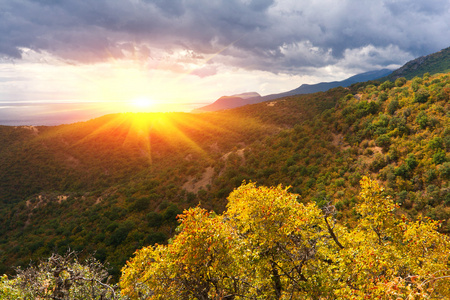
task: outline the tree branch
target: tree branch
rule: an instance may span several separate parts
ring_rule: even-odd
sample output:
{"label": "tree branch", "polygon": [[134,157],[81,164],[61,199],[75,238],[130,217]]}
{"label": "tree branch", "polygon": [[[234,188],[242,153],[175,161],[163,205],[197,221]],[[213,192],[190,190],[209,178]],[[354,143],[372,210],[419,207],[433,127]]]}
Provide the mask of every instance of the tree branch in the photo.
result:
{"label": "tree branch", "polygon": [[326,215],[324,215],[324,219],[327,226],[328,231],[333,239],[340,249],[344,249],[344,247],[338,240],[338,239],[330,225],[327,219],[328,216]]}

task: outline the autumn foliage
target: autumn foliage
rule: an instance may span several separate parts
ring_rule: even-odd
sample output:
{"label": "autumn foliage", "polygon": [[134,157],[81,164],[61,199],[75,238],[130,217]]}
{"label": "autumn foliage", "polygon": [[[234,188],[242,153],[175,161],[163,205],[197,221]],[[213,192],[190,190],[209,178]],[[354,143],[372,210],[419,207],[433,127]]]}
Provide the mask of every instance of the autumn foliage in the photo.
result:
{"label": "autumn foliage", "polygon": [[230,194],[226,211],[219,216],[198,207],[187,210],[180,216],[179,232],[168,245],[157,245],[139,249],[123,269],[120,283],[123,295],[136,299],[441,299],[450,297],[449,238],[437,231],[439,223],[427,218],[420,218],[415,221],[396,214],[396,204],[384,192],[377,182],[365,177],[361,180],[361,191],[356,210],[358,225],[351,228],[335,222],[333,206],[327,205],[320,208],[314,203],[301,204],[297,195],[289,193],[284,187],[258,187],[255,183],[244,184]]}

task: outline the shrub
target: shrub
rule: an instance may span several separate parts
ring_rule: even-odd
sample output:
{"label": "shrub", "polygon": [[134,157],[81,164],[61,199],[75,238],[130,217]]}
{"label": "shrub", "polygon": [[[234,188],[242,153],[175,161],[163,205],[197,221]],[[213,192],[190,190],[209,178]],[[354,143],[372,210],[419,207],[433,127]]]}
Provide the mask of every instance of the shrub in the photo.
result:
{"label": "shrub", "polygon": [[418,163],[415,156],[413,155],[415,154],[409,154],[407,157],[405,162],[406,162],[407,167],[411,170],[415,169],[418,164]]}
{"label": "shrub", "polygon": [[428,146],[429,148],[434,150],[443,149],[443,141],[441,137],[435,137],[429,141]]}
{"label": "shrub", "polygon": [[390,81],[388,80],[384,82],[379,86],[381,87],[379,87],[381,91],[384,91],[393,87],[394,85],[395,84]]}
{"label": "shrub", "polygon": [[412,80],[411,86],[414,92],[416,92],[419,88],[419,87],[422,83],[423,82],[422,78],[416,77]]}
{"label": "shrub", "polygon": [[[7,298],[3,298],[3,289],[0,290],[0,299],[112,299],[120,299],[120,295],[117,286],[113,286],[109,284],[110,277],[106,269],[102,264],[92,257],[88,257],[85,261],[80,261],[75,252],[69,252],[64,255],[53,254],[49,259],[40,262],[38,266],[31,266],[24,270],[18,269],[17,274],[12,281],[11,289],[8,291]],[[14,298],[9,297],[14,294]]]}
{"label": "shrub", "polygon": [[387,134],[383,134],[378,137],[375,142],[377,146],[382,147],[384,151],[386,151],[388,150],[391,143],[390,137]]}
{"label": "shrub", "polygon": [[398,100],[392,100],[388,105],[387,110],[389,114],[393,115],[399,106],[399,104]]}
{"label": "shrub", "polygon": [[414,98],[414,102],[420,103],[424,103],[427,102],[427,101],[430,96],[430,94],[428,90],[421,88],[415,92]]}
{"label": "shrub", "polygon": [[149,226],[152,227],[159,227],[162,225],[163,221],[163,217],[159,213],[155,212],[150,212],[150,213],[146,215],[146,218]]}
{"label": "shrub", "polygon": [[388,97],[387,93],[383,92],[382,91],[379,95],[378,100],[383,102],[387,100],[388,98]]}
{"label": "shrub", "polygon": [[435,153],[432,158],[434,163],[436,165],[444,163],[446,160],[446,154],[443,150],[439,149],[438,152]]}
{"label": "shrub", "polygon": [[168,222],[175,222],[178,214],[180,214],[183,212],[174,204],[170,204],[164,212],[163,215],[163,219]]}
{"label": "shrub", "polygon": [[444,162],[439,168],[439,172],[443,178],[448,179],[450,178],[450,162]]}
{"label": "shrub", "polygon": [[152,232],[146,237],[145,242],[149,245],[160,244],[165,244],[167,241],[167,235],[161,232]]}
{"label": "shrub", "polygon": [[422,129],[424,129],[428,126],[430,125],[430,120],[427,115],[424,111],[422,111],[417,115],[416,120],[416,121]]}
{"label": "shrub", "polygon": [[400,87],[404,85],[407,81],[405,77],[401,77],[395,80],[395,85],[396,87]]}

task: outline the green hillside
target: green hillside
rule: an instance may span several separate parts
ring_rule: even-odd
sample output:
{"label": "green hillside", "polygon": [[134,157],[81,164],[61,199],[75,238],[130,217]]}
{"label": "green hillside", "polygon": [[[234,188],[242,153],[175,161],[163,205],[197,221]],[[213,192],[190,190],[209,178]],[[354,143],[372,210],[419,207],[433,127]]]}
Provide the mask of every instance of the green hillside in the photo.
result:
{"label": "green hillside", "polygon": [[446,73],[450,71],[450,47],[437,52],[426,56],[423,56],[408,62],[405,65],[385,78],[393,81],[397,79],[397,78],[404,77],[407,79],[412,79],[417,76],[422,77],[425,73],[434,74],[442,73]]}
{"label": "green hillside", "polygon": [[227,196],[245,180],[268,186],[284,185],[291,186],[290,191],[299,194],[302,203],[315,202],[319,208],[331,203],[336,207],[338,220],[350,227],[358,223],[358,214],[355,210],[356,196],[360,190],[359,183],[364,175],[377,179],[404,213],[413,218],[423,215],[435,220],[442,220],[441,232],[450,233],[450,201],[449,185],[450,171],[450,135],[449,116],[450,74],[441,74],[407,81],[400,78],[393,82],[359,84],[314,94],[293,96],[221,112],[198,114],[171,113],[167,114],[126,114],[110,115],[86,122],[52,127],[0,127],[0,141],[4,146],[0,150],[0,273],[11,273],[13,266],[28,264],[29,260],[49,256],[52,252],[65,253],[68,248],[95,254],[96,258],[111,265],[111,272],[117,279],[121,269],[136,249],[156,243],[164,244],[175,233],[176,217],[183,209],[198,206],[221,213],[226,210]]}
{"label": "green hillside", "polygon": [[241,179],[236,179],[228,184],[225,192],[221,188],[211,190],[218,175],[214,171],[211,178],[198,185],[207,169],[211,170],[227,160],[222,158],[238,147],[244,147],[290,128],[294,124],[309,120],[320,111],[334,106],[335,98],[345,96],[345,90],[336,90],[323,96],[305,97],[303,102],[292,100],[276,107],[261,105],[254,111],[243,110],[218,113],[198,114],[171,113],[165,114],[140,114],[110,115],[86,122],[52,127],[0,127],[5,147],[0,149],[0,200],[2,204],[0,211],[0,273],[11,272],[11,266],[28,264],[29,260],[49,255],[53,252],[63,253],[69,248],[79,251],[95,252],[98,259],[110,262],[116,276],[127,259],[139,247],[157,242],[164,242],[171,236],[176,225],[176,215],[186,208],[197,205],[201,201],[207,206],[219,211],[223,209],[227,192],[240,184]]}

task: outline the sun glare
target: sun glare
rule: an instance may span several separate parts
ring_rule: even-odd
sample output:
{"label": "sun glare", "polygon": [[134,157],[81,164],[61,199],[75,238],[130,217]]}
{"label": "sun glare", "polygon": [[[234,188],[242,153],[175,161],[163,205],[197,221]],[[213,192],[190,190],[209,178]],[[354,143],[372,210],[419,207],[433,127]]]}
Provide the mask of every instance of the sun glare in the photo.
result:
{"label": "sun glare", "polygon": [[137,108],[140,109],[147,109],[151,107],[155,104],[155,101],[146,97],[140,97],[132,100],[132,105]]}

